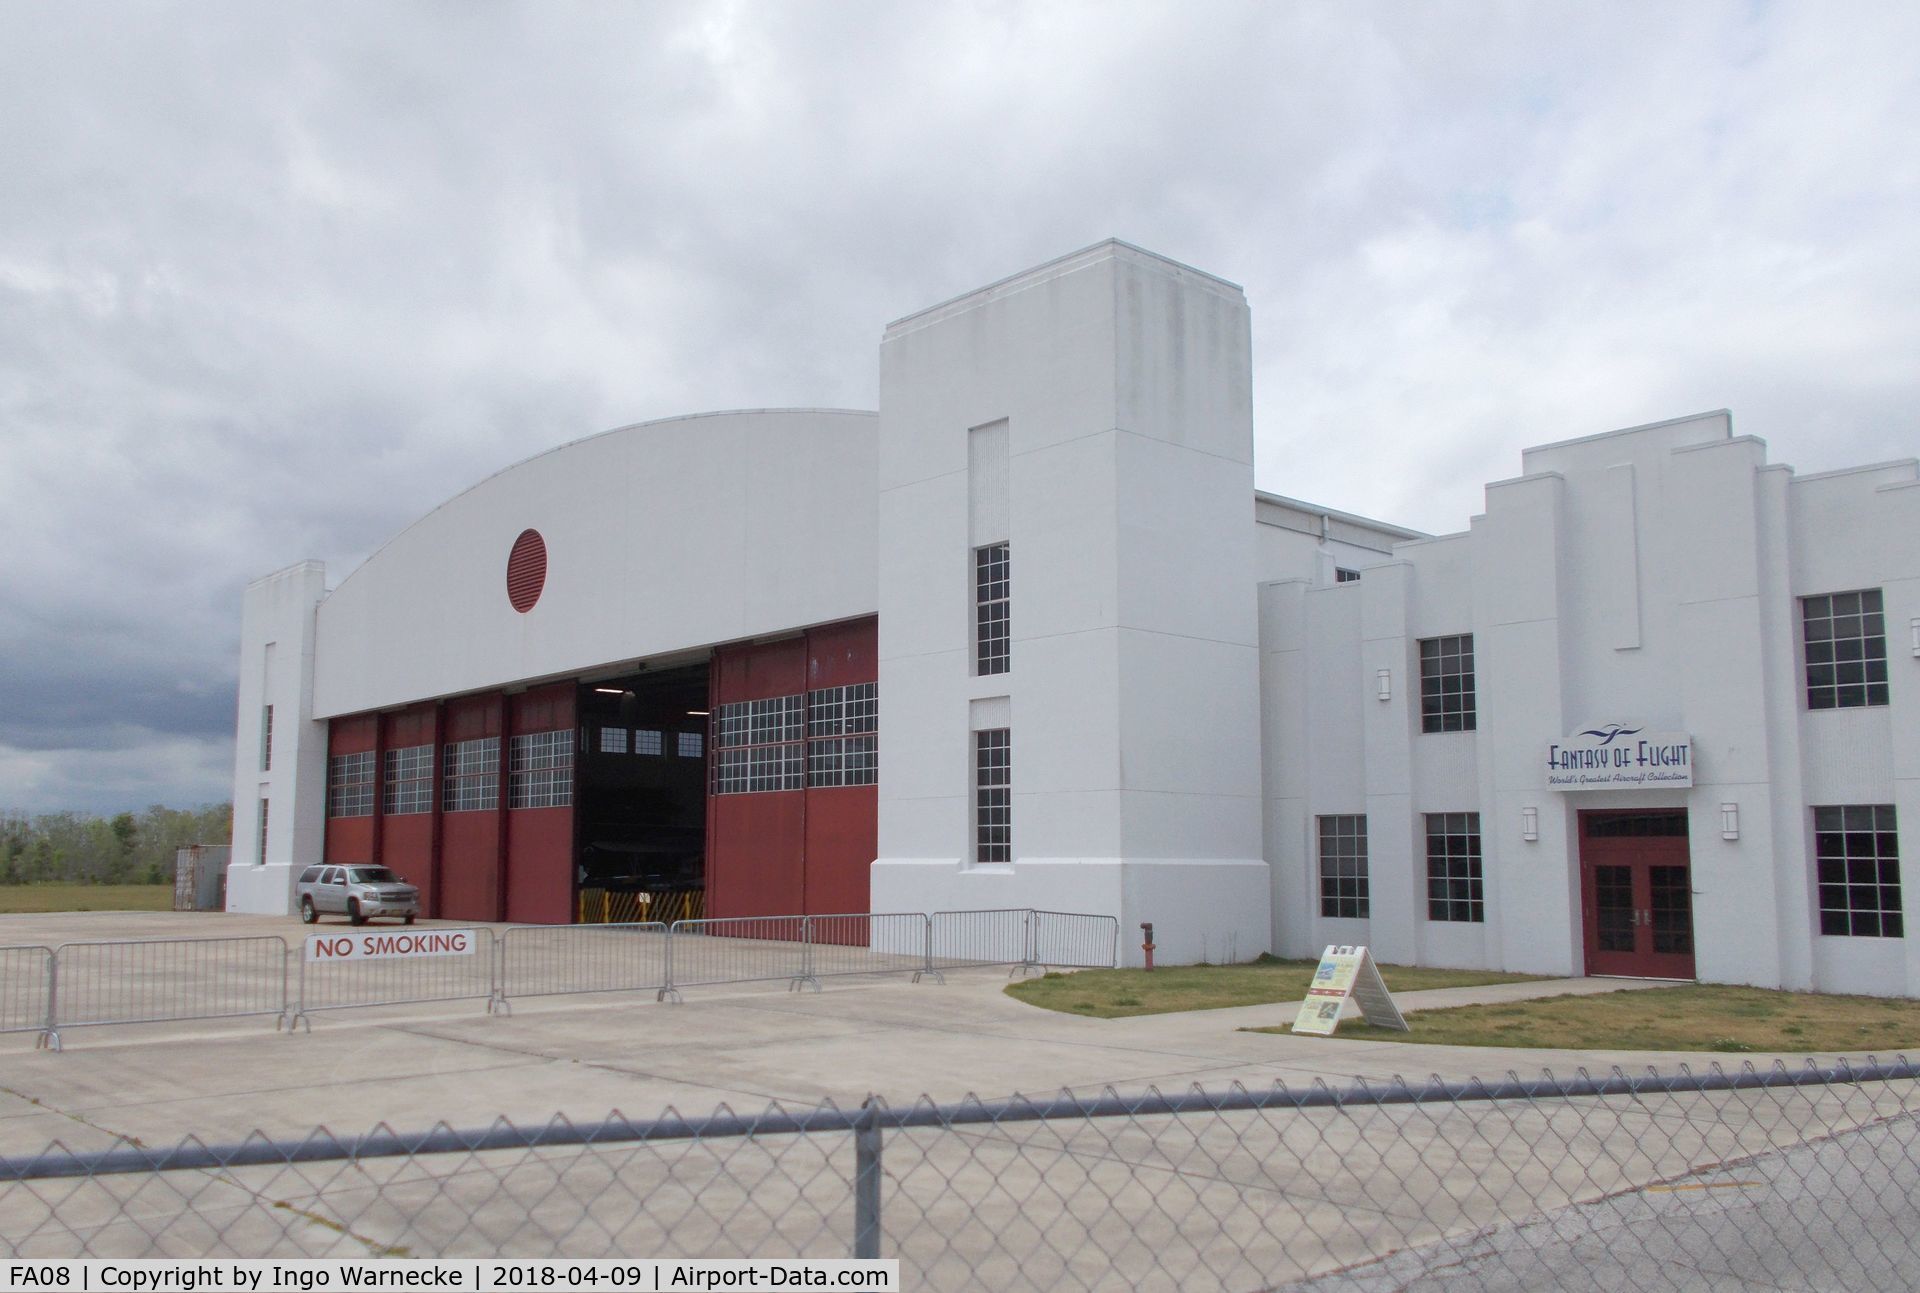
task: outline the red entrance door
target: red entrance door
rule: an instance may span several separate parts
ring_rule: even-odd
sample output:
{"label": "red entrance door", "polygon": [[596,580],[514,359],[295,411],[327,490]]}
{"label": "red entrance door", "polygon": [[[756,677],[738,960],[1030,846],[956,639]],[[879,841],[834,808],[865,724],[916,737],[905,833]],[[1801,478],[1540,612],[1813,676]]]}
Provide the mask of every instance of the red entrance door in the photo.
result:
{"label": "red entrance door", "polygon": [[1687,824],[1685,810],[1644,810],[1629,812],[1582,812],[1580,818],[1586,965],[1588,974],[1684,979],[1695,978]]}

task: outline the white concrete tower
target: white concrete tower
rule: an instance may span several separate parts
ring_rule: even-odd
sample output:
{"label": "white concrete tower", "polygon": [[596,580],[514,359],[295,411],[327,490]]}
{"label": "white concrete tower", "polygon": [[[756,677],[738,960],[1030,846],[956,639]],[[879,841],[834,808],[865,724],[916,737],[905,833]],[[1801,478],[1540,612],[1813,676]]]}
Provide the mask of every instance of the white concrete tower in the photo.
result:
{"label": "white concrete tower", "polygon": [[[874,911],[1031,906],[1118,916],[1123,958],[1138,963],[1141,921],[1153,921],[1164,960],[1248,958],[1268,948],[1270,891],[1262,840],[1248,306],[1239,287],[1119,242],[1105,242],[891,324],[882,339],[878,465],[880,718],[879,855],[871,876]],[[1011,842],[1003,858],[983,842],[979,803],[1007,801]],[[983,585],[1005,544],[1005,668],[992,637],[1001,585]],[[981,760],[998,742],[1004,731],[1009,791]]]}

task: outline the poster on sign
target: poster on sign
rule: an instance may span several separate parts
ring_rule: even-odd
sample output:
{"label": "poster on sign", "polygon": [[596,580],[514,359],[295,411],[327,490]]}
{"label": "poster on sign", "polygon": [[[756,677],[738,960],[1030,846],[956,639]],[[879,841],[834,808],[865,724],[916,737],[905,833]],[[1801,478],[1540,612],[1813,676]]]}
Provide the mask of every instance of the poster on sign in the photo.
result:
{"label": "poster on sign", "polygon": [[1330,945],[1325,949],[1291,1030],[1296,1034],[1333,1035],[1347,1000],[1355,1001],[1369,1025],[1401,1031],[1411,1031],[1387,990],[1383,979],[1367,947]]}
{"label": "poster on sign", "polygon": [[473,955],[475,948],[474,931],[469,929],[409,931],[372,931],[353,933],[310,935],[305,941],[304,960],[310,963],[337,961]]}

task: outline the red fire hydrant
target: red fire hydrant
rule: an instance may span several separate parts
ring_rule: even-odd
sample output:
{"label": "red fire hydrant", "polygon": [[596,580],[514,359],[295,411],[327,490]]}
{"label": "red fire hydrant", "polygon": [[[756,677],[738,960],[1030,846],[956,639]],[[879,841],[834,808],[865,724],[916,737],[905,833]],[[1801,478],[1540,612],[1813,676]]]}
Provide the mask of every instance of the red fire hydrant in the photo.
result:
{"label": "red fire hydrant", "polygon": [[1148,972],[1154,969],[1154,956],[1155,944],[1153,940],[1153,925],[1149,922],[1144,922],[1140,925],[1144,935],[1142,947],[1145,959],[1145,968]]}

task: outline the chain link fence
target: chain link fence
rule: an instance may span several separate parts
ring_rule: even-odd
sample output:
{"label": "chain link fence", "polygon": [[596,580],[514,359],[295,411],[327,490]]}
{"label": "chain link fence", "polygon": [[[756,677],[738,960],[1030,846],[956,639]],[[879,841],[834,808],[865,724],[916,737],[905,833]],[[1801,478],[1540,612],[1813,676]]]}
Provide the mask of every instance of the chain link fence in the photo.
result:
{"label": "chain link fence", "polygon": [[1911,1289],[1920,1270],[1920,1096],[1916,1070],[1903,1059],[1886,1064],[1539,1079],[1145,1093],[818,1109],[575,1124],[338,1136],[321,1129],[304,1138],[71,1153],[57,1145],[31,1158],[0,1159],[0,1253],[15,1257],[899,1257],[904,1287],[933,1289],[1472,1290]]}

